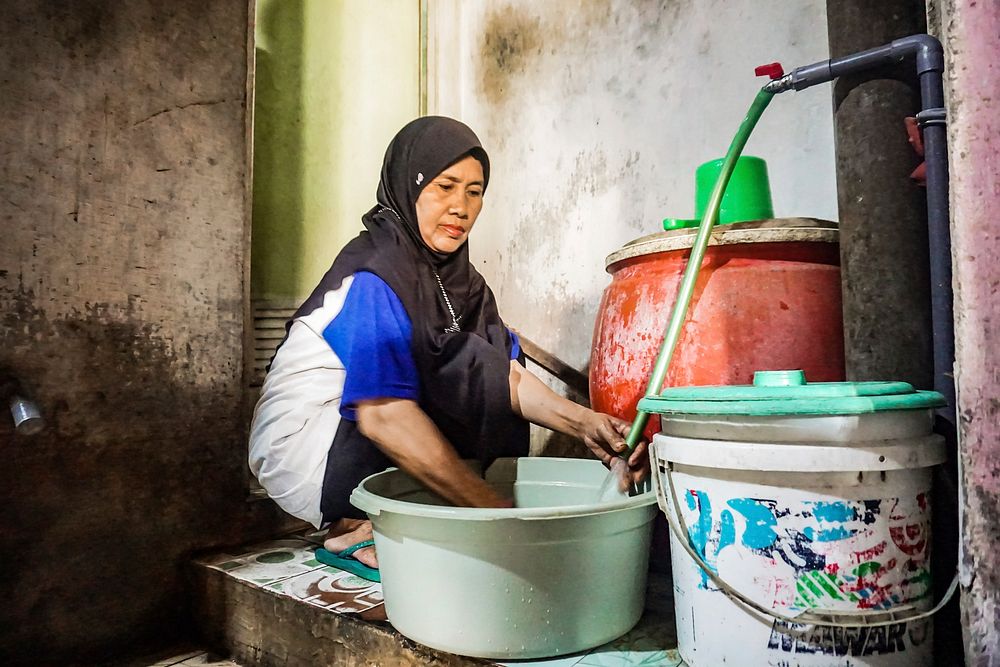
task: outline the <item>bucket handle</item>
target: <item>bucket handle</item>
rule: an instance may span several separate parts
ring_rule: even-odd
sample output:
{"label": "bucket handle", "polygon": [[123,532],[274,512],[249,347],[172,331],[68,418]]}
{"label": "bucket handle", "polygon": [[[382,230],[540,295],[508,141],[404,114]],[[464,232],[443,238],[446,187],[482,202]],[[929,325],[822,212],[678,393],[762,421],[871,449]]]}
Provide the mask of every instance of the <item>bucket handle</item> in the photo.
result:
{"label": "bucket handle", "polygon": [[[664,511],[671,531],[689,556],[720,591],[732,600],[749,608],[764,616],[783,623],[804,626],[835,627],[848,628],[889,626],[928,618],[939,612],[950,600],[957,590],[959,579],[957,572],[942,599],[930,610],[918,613],[898,616],[892,610],[881,610],[877,613],[863,614],[844,614],[842,621],[827,620],[812,612],[805,612],[796,616],[789,616],[766,608],[739,591],[718,576],[691,545],[686,524],[680,511],[672,476],[674,462],[665,460],[663,466],[656,460],[656,467],[663,471],[670,494],[664,493],[660,474],[652,474],[660,508]],[[864,620],[866,616],[890,615],[889,620],[875,621]]]}

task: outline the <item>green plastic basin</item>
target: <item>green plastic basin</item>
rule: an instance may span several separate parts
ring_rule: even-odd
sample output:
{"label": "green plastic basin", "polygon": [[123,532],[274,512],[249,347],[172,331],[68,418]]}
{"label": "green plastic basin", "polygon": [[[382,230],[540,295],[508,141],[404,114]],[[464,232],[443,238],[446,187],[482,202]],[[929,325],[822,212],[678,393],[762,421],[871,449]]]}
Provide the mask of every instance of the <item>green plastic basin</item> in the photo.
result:
{"label": "green plastic basin", "polygon": [[402,471],[395,468],[366,478],[351,495],[351,502],[371,517],[389,620],[401,634],[432,648],[475,657],[515,659],[549,657],[591,648],[623,635],[637,623],[643,611],[652,521],[657,511],[655,494],[648,490],[637,496],[604,503],[596,502],[607,471],[599,461],[550,458],[499,459],[487,472],[486,481],[515,499],[517,507],[508,509],[455,508],[447,505]]}

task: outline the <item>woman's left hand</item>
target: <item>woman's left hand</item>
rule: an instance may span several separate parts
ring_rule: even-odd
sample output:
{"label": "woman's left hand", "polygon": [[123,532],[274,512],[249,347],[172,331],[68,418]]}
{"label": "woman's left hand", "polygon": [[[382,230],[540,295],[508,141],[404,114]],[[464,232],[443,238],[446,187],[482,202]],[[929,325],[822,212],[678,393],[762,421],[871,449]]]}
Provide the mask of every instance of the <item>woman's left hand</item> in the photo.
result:
{"label": "woman's left hand", "polygon": [[[627,450],[626,438],[631,430],[631,424],[613,416],[588,410],[588,414],[580,423],[579,437],[587,446],[608,467],[614,457],[619,456]],[[646,439],[642,439],[629,456],[627,461],[630,475],[633,483],[639,483],[645,479],[650,469]]]}

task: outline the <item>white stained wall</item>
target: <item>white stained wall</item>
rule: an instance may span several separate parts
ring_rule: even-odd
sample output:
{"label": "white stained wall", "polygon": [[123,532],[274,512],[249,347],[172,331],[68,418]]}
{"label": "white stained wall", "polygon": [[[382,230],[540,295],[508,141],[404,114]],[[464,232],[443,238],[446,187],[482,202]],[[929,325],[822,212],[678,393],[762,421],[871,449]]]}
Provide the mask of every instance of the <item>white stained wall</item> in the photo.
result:
{"label": "white stained wall", "polygon": [[[826,12],[823,0],[509,0],[429,0],[429,112],[462,118],[478,133],[490,155],[493,170],[484,210],[471,237],[472,258],[496,293],[506,322],[577,368],[584,369],[589,359],[593,326],[601,295],[610,279],[604,269],[604,257],[631,239],[662,230],[663,217],[693,217],[694,171],[699,163],[722,156],[763,80],[754,77],[754,66],[779,60],[788,69],[828,57]],[[768,160],[776,215],[837,219],[832,106],[829,87],[776,96],[745,151]]]}

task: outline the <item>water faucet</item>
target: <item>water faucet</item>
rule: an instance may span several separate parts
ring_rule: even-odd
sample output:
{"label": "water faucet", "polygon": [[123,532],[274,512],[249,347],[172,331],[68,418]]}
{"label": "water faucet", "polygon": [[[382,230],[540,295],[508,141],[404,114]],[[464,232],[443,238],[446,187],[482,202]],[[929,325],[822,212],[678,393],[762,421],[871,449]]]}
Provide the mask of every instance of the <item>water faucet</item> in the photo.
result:
{"label": "water faucet", "polygon": [[16,433],[28,436],[36,434],[44,428],[44,423],[37,403],[31,400],[19,381],[12,375],[0,369],[0,399],[8,402]]}

